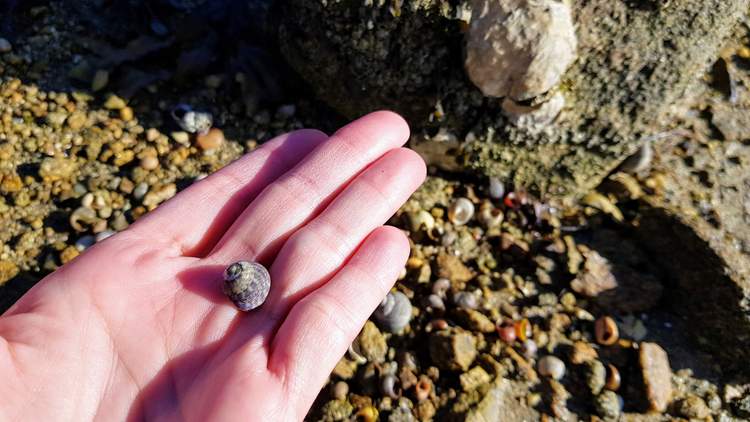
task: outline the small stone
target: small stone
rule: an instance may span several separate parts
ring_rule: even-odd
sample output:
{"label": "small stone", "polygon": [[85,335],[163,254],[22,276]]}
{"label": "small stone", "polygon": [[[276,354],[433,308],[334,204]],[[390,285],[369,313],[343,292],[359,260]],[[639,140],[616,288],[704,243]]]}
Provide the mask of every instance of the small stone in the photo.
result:
{"label": "small stone", "polygon": [[47,114],[46,119],[49,124],[53,126],[60,127],[63,125],[68,117],[68,114],[61,112],[51,112]]}
{"label": "small stone", "polygon": [[598,360],[592,360],[586,363],[586,383],[592,395],[596,396],[602,391],[606,383],[606,369],[603,363]]}
{"label": "small stone", "polygon": [[564,362],[555,356],[549,355],[540,359],[537,365],[537,368],[540,375],[551,378],[557,380],[561,380],[565,373],[565,366]]}
{"label": "small stone", "polygon": [[470,391],[476,389],[480,386],[491,382],[492,378],[481,366],[476,366],[464,373],[459,376],[459,380],[463,391]]}
{"label": "small stone", "polygon": [[147,193],[149,190],[149,186],[146,182],[142,182],[137,185],[136,186],[133,191],[133,197],[136,199],[140,199],[144,197]]}
{"label": "small stone", "polygon": [[468,328],[473,331],[478,331],[484,333],[490,333],[494,332],[496,328],[494,323],[486,316],[480,312],[474,309],[462,309],[457,309],[456,314],[457,318]]}
{"label": "small stone", "polygon": [[621,411],[621,401],[617,394],[611,391],[605,391],[595,397],[595,407],[598,414],[603,418],[607,420],[616,420],[619,418]]}
{"label": "small stone", "polygon": [[671,375],[671,371],[667,354],[660,346],[654,343],[640,343],[639,358],[646,394],[649,404],[649,411],[664,412],[671,401],[672,392]]}
{"label": "small stone", "polygon": [[571,287],[575,292],[587,297],[595,297],[604,292],[618,287],[617,281],[611,271],[609,261],[593,250],[585,253],[585,260],[583,268],[577,276],[571,283]]}
{"label": "small stone", "polygon": [[68,117],[67,122],[68,125],[71,129],[76,131],[82,129],[85,125],[87,121],[87,116],[85,112],[79,111],[75,111]]}
{"label": "small stone", "polygon": [[359,346],[360,353],[369,361],[378,363],[384,361],[388,348],[386,341],[383,335],[376,325],[372,321],[367,321],[364,326],[357,339]]}
{"label": "small stone", "polygon": [[182,131],[171,132],[171,137],[177,142],[184,145],[188,145],[190,141],[189,133]]}
{"label": "small stone", "polygon": [[430,355],[434,363],[442,369],[466,371],[473,362],[477,354],[477,339],[470,333],[460,329],[453,330],[442,330],[434,333],[430,336],[429,343],[429,349]]}
{"label": "small stone", "polygon": [[171,184],[163,185],[158,188],[150,190],[143,199],[143,205],[148,206],[155,206],[173,197],[176,193],[177,189],[175,183],[169,183]]}
{"label": "small stone", "polygon": [[104,108],[111,110],[120,110],[126,107],[127,105],[126,101],[116,95],[112,94],[107,98],[104,104]]}
{"label": "small stone", "polygon": [[123,121],[128,122],[134,119],[134,112],[132,108],[130,107],[124,107],[119,110],[120,117]]}
{"label": "small stone", "polygon": [[11,51],[12,50],[12,46],[10,42],[6,39],[4,38],[0,38],[0,53],[7,53]]}
{"label": "small stone", "polygon": [[152,142],[156,141],[161,135],[161,134],[157,129],[153,128],[149,128],[146,132],[146,137],[147,141]]}
{"label": "small stone", "polygon": [[79,255],[80,253],[76,247],[72,246],[68,246],[60,252],[60,259],[63,264],[65,264],[71,261]]}
{"label": "small stone", "polygon": [[679,401],[676,406],[677,413],[688,419],[705,419],[709,417],[711,413],[711,411],[703,399],[694,395],[689,395],[689,396]]}
{"label": "small stone", "polygon": [[96,71],[91,83],[91,89],[94,93],[102,90],[108,85],[109,81],[109,71],[101,69]]}
{"label": "small stone", "polygon": [[340,400],[345,400],[347,396],[349,391],[349,387],[347,383],[343,381],[339,381],[334,384],[332,390],[332,394],[335,399]]}
{"label": "small stone", "polygon": [[16,264],[10,261],[6,260],[0,260],[0,285],[1,285],[8,281],[17,275],[20,271]]}
{"label": "small stone", "polygon": [[475,309],[479,307],[478,299],[476,295],[470,292],[464,291],[459,291],[453,295],[453,301],[458,308],[467,309]]}
{"label": "small stone", "polygon": [[159,160],[156,156],[150,155],[145,155],[140,161],[140,167],[144,169],[145,170],[152,170],[156,169],[159,165]]}
{"label": "small stone", "polygon": [[490,198],[498,200],[503,198],[505,194],[505,187],[503,183],[499,178],[495,177],[490,177],[489,182],[489,194]]}
{"label": "small stone", "polygon": [[439,268],[437,277],[449,279],[453,283],[464,283],[470,280],[474,277],[474,273],[456,256],[441,252],[437,258],[437,264]]}
{"label": "small stone", "polygon": [[224,143],[225,139],[223,132],[217,128],[211,128],[207,133],[203,134],[199,133],[196,138],[196,143],[202,150],[206,151],[215,149],[220,147]]}
{"label": "small stone", "polygon": [[579,365],[588,362],[598,357],[598,353],[588,342],[579,341],[574,343],[570,357],[571,364]]}
{"label": "small stone", "polygon": [[322,408],[323,420],[330,421],[343,421],[348,419],[354,411],[354,408],[352,404],[345,400],[340,400],[332,400],[326,403]]}

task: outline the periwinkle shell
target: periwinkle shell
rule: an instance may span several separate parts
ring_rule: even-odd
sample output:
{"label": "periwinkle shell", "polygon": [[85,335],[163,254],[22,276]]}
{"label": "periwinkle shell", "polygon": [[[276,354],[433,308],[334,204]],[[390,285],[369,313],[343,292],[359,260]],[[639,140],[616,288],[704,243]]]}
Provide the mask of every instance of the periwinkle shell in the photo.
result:
{"label": "periwinkle shell", "polygon": [[402,292],[390,292],[375,311],[374,316],[379,325],[389,332],[400,332],[408,325],[412,315],[412,308],[409,300]]}
{"label": "periwinkle shell", "polygon": [[243,261],[239,261],[230,265],[224,272],[224,279],[223,290],[225,295],[230,298],[237,308],[242,311],[249,311],[262,305],[269,294],[271,282],[269,273],[265,267],[259,263]]}

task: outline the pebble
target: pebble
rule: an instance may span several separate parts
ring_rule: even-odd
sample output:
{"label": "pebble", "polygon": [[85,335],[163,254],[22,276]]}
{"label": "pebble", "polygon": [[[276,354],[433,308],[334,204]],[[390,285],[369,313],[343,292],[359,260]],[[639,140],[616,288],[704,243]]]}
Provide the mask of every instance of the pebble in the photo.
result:
{"label": "pebble", "polygon": [[464,392],[465,391],[469,391],[477,389],[479,387],[492,381],[492,377],[480,366],[475,366],[468,371],[464,373],[462,373],[459,377],[460,384]]}
{"label": "pebble", "polygon": [[454,294],[453,299],[454,303],[460,308],[467,309],[474,309],[478,308],[479,302],[476,295],[472,293],[464,291],[461,291]]}
{"label": "pebble", "polygon": [[6,260],[0,259],[0,285],[1,285],[16,276],[20,271],[16,264],[10,261]]}
{"label": "pebble", "polygon": [[223,132],[217,128],[212,128],[204,134],[200,133],[197,135],[196,140],[197,145],[204,151],[212,150],[218,148],[223,144],[225,140]]}
{"label": "pebble", "polygon": [[471,309],[460,309],[456,311],[456,316],[465,326],[473,331],[478,331],[484,333],[491,333],[495,331],[495,324],[486,316],[477,310]]}
{"label": "pebble", "polygon": [[107,98],[104,104],[104,108],[111,110],[120,110],[126,107],[127,105],[126,101],[116,95],[112,94]]}
{"label": "pebble", "polygon": [[606,383],[607,371],[603,363],[598,360],[592,360],[586,363],[586,370],[585,374],[586,378],[586,384],[592,395],[597,396],[604,388]]}
{"label": "pebble", "polygon": [[142,182],[135,186],[133,190],[133,195],[135,199],[139,200],[145,196],[149,189],[149,185],[145,182]]}
{"label": "pebble", "polygon": [[7,53],[11,51],[12,50],[12,46],[10,42],[6,39],[4,38],[0,38],[0,53]]}
{"label": "pebble", "polygon": [[171,133],[171,137],[179,144],[188,145],[190,141],[190,137],[188,133],[183,131],[176,131]]}
{"label": "pebble", "polygon": [[446,278],[441,278],[436,280],[433,284],[432,288],[432,292],[442,298],[445,298],[447,292],[450,287],[450,280]]}
{"label": "pebble", "polygon": [[128,122],[134,119],[134,112],[132,108],[127,106],[122,108],[119,111],[120,117],[123,121]]}
{"label": "pebble", "polygon": [[369,361],[378,363],[384,361],[387,353],[388,347],[384,336],[375,324],[371,321],[367,321],[364,326],[357,339],[359,350],[362,356]]}
{"label": "pebble", "polygon": [[562,379],[565,373],[566,368],[564,362],[555,356],[547,355],[540,359],[537,365],[537,369],[540,375],[558,380]]}
{"label": "pebble", "polygon": [[650,411],[664,412],[671,401],[672,394],[671,371],[667,354],[660,346],[654,343],[647,343],[645,342],[640,344],[639,355],[639,361]]}
{"label": "pebble", "polygon": [[443,330],[432,333],[429,339],[429,348],[430,356],[435,364],[441,369],[467,371],[475,360],[477,353],[477,340],[471,333],[460,329],[453,330]]}
{"label": "pebble", "polygon": [[144,196],[143,201],[143,206],[155,206],[173,197],[176,193],[177,189],[175,183],[168,183],[170,184],[163,185],[157,188],[149,190],[149,192]]}
{"label": "pebble", "polygon": [[595,396],[595,407],[598,414],[606,420],[617,420],[620,416],[622,408],[620,397],[615,393],[611,391],[605,391]]}
{"label": "pebble", "polygon": [[681,400],[676,404],[675,409],[678,414],[688,419],[705,419],[709,417],[711,413],[711,411],[702,398],[694,395],[689,395],[689,396]]}
{"label": "pebble", "polygon": [[439,277],[448,279],[453,283],[457,283],[459,284],[464,283],[472,279],[474,275],[473,271],[464,264],[459,257],[442,252],[437,256],[438,274]]}
{"label": "pebble", "polygon": [[347,383],[343,381],[339,381],[334,384],[332,391],[332,395],[335,399],[340,400],[345,400],[347,396],[349,391],[349,387]]}
{"label": "pebble", "polygon": [[145,170],[153,170],[159,167],[159,159],[155,156],[151,155],[147,155],[140,159],[140,167],[144,169]]}
{"label": "pebble", "polygon": [[619,286],[616,279],[611,271],[611,267],[608,260],[595,251],[592,250],[585,253],[585,260],[582,271],[579,272],[577,276],[571,283],[571,287],[575,292],[587,297],[595,297],[606,291],[615,289]]}
{"label": "pebble", "polygon": [[435,294],[430,294],[427,299],[427,305],[431,308],[435,310],[445,310],[445,305],[443,299],[439,296]]}

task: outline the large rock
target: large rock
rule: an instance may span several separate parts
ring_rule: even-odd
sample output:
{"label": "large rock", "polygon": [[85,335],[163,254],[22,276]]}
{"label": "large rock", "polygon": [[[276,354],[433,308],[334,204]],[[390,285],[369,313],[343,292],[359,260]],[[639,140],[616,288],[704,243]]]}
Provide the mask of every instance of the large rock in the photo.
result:
{"label": "large rock", "polygon": [[[542,131],[535,125],[518,125],[518,116],[505,117],[501,109],[501,99],[486,97],[474,86],[464,70],[465,38],[473,15],[482,11],[468,9],[469,2],[450,2],[443,0],[379,1],[344,0],[334,1],[289,0],[281,3],[279,33],[280,48],[289,63],[307,80],[317,95],[349,118],[380,108],[392,108],[406,115],[416,129],[412,144],[422,151],[431,150],[433,163],[452,167],[467,166],[481,172],[497,175],[542,195],[571,198],[592,189],[627,156],[637,150],[639,143],[660,129],[669,106],[684,97],[715,57],[723,41],[747,10],[749,0],[599,0],[571,2],[573,21],[577,25],[578,59],[562,78],[557,90],[564,95],[566,105],[557,119]],[[419,142],[426,142],[430,148],[419,148]]]}

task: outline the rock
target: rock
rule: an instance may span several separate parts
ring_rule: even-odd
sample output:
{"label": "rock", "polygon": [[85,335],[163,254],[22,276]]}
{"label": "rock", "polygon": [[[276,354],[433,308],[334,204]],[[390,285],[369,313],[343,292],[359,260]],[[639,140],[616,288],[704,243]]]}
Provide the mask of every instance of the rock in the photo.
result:
{"label": "rock", "polygon": [[120,117],[123,121],[128,122],[134,119],[134,112],[132,108],[130,107],[124,107],[119,110]]}
{"label": "rock", "polygon": [[510,382],[498,376],[496,380],[482,399],[467,415],[465,419],[466,422],[483,422],[507,420],[509,415],[505,412],[506,408],[506,402],[512,394]]}
{"label": "rock", "polygon": [[606,369],[603,363],[598,360],[591,360],[586,363],[586,370],[585,374],[587,386],[592,395],[596,396],[601,392],[605,385],[606,381]]}
{"label": "rock", "polygon": [[50,182],[65,180],[69,180],[78,168],[75,157],[68,158],[63,156],[58,156],[56,157],[48,157],[42,160],[39,170],[39,174],[45,181]]}
{"label": "rock", "polygon": [[745,141],[750,139],[750,110],[735,105],[731,105],[722,103],[712,105],[711,110],[712,117],[711,122],[719,131],[723,136],[726,141]]}
{"label": "rock", "polygon": [[[414,148],[421,150],[420,128],[437,123],[455,133],[465,133],[471,127],[473,135],[443,149],[443,159],[435,156],[434,163],[449,166],[464,160],[472,170],[501,178],[507,185],[522,186],[540,197],[583,197],[658,128],[667,126],[670,118],[662,111],[691,93],[705,70],[714,61],[733,28],[747,13],[748,0],[685,0],[680,2],[595,0],[584,2],[502,0],[386,2],[311,2],[304,0],[290,0],[280,5],[278,33],[281,54],[322,100],[350,118],[378,109],[391,108],[405,115],[415,129]],[[577,50],[564,43],[550,57],[562,57],[538,82],[527,84],[538,89],[517,88],[516,92],[531,95],[554,84],[575,50],[579,57],[564,74],[561,84],[567,103],[574,106],[556,121],[554,131],[531,131],[495,117],[493,102],[471,83],[466,73],[487,93],[493,93],[489,82],[501,76],[531,74],[546,67],[528,61],[547,43],[540,43],[558,26],[564,30],[551,43],[577,38]],[[524,28],[529,36],[510,41],[512,24],[504,24],[491,17],[515,12],[519,22],[544,22]],[[508,67],[525,63],[532,72],[496,72],[491,61],[497,51],[518,51],[506,61]],[[568,3],[575,19],[576,35],[568,21]],[[467,66],[461,66],[461,57],[474,58]],[[549,12],[533,5],[551,5]],[[495,46],[481,39],[487,34]],[[488,51],[477,54],[483,44]],[[467,13],[467,2],[474,7]],[[395,7],[404,3],[412,7]]]}
{"label": "rock", "polygon": [[664,412],[671,401],[672,392],[671,375],[671,371],[667,354],[660,346],[654,343],[640,343],[639,361],[650,411]]}
{"label": "rock", "polygon": [[622,407],[620,399],[617,394],[611,391],[605,391],[595,397],[594,403],[597,413],[606,420],[618,420],[620,416]]}
{"label": "rock", "polygon": [[190,136],[187,132],[183,131],[176,131],[171,133],[171,137],[178,143],[180,144],[187,145],[190,143]]}
{"label": "rock", "polygon": [[390,413],[387,420],[389,422],[416,422],[416,419],[413,414],[411,410],[407,407],[399,406]]}
{"label": "rock", "polygon": [[348,401],[344,400],[340,400],[336,399],[328,402],[324,405],[322,410],[323,416],[323,421],[343,421],[348,419],[352,414],[354,409],[352,405]]}
{"label": "rock", "polygon": [[463,391],[470,391],[475,389],[482,385],[489,383],[493,379],[482,367],[476,366],[464,373],[459,376],[459,380]]}
{"label": "rock", "polygon": [[143,198],[143,205],[148,207],[155,206],[173,197],[176,193],[177,189],[175,183],[170,183],[168,184],[159,186],[159,187],[151,189]]}
{"label": "rock", "polygon": [[688,419],[705,419],[709,417],[711,413],[711,411],[703,399],[694,395],[689,395],[689,396],[681,400],[676,404],[675,409],[678,414]]}
{"label": "rock", "polygon": [[437,256],[438,274],[438,278],[447,278],[453,283],[464,284],[473,278],[474,274],[471,269],[464,265],[460,258],[443,252],[442,252]]}
{"label": "rock", "polygon": [[617,281],[611,271],[610,262],[595,251],[588,251],[583,254],[585,258],[584,266],[575,279],[571,283],[571,288],[577,293],[587,297],[595,297],[606,291],[614,289],[618,286]]}
{"label": "rock", "polygon": [[212,150],[218,148],[223,144],[225,140],[223,132],[217,128],[211,128],[208,132],[204,134],[200,133],[197,135],[196,140],[197,145],[204,151]]}
{"label": "rock", "polygon": [[127,105],[126,101],[116,95],[112,94],[108,96],[108,97],[104,104],[104,108],[111,110],[120,110],[126,107]]}
{"label": "rock", "polygon": [[67,119],[67,123],[70,128],[75,131],[82,129],[85,125],[87,121],[87,116],[85,112],[79,111],[74,111]]}
{"label": "rock", "polygon": [[370,362],[384,362],[388,347],[386,341],[383,335],[374,323],[370,321],[367,321],[357,339],[359,345],[359,349],[362,355]]}
{"label": "rock", "polygon": [[456,311],[456,317],[469,329],[473,331],[478,331],[484,333],[490,333],[494,332],[496,328],[494,323],[486,316],[480,312],[474,309],[469,309],[461,308]]}
{"label": "rock", "polygon": [[471,80],[486,96],[499,97],[509,96],[517,100],[526,100],[543,94],[556,86],[568,67],[576,59],[577,39],[570,9],[567,3],[550,0],[532,1],[526,0],[471,0],[472,16],[467,36],[465,68]]}
{"label": "rock", "polygon": [[53,126],[60,127],[63,125],[68,117],[68,114],[61,112],[51,112],[47,114],[46,119],[49,124]]}
{"label": "rock", "polygon": [[438,367],[442,369],[458,371],[458,370],[465,371],[470,367],[477,355],[477,339],[470,333],[460,329],[453,330],[443,330],[433,333],[429,339],[429,349],[430,355],[433,361]]}
{"label": "rock", "polygon": [[8,281],[17,275],[20,271],[16,264],[10,261],[6,260],[0,260],[0,285],[1,285]]}

